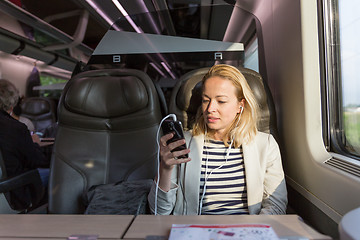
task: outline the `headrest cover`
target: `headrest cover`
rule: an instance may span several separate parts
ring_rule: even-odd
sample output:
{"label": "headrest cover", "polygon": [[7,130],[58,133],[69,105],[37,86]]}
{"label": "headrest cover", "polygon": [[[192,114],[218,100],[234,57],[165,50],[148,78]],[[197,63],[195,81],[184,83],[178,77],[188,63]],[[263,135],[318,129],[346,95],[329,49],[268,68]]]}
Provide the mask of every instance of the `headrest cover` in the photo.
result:
{"label": "headrest cover", "polygon": [[191,97],[195,96],[199,96],[201,101],[201,97],[202,85],[200,80],[200,82],[196,81],[190,81],[193,79],[191,79],[183,85],[181,87],[179,90],[177,97],[177,103],[180,109],[185,110],[185,112],[189,108],[191,100]]}
{"label": "headrest cover", "polygon": [[246,79],[248,84],[252,90],[255,97],[260,108],[262,109],[266,109],[268,108],[267,103],[267,96],[266,92],[264,88],[263,82],[261,77],[260,74],[256,73],[256,72],[249,69],[246,69],[242,68],[240,69]]}
{"label": "headrest cover", "polygon": [[176,103],[180,110],[187,111],[187,112],[196,113],[197,109],[201,104],[202,85],[201,81],[203,77],[207,72],[209,68],[202,68],[204,69],[200,69],[192,71],[184,75],[181,80],[182,84],[176,96]]}
{"label": "headrest cover", "polygon": [[[191,72],[190,71],[191,75],[184,75],[183,82],[184,82],[180,88],[176,97],[176,101],[177,105],[182,111],[186,111],[192,113],[196,113],[197,109],[193,106],[201,106],[201,97],[202,85],[201,81],[204,75],[208,70],[207,68],[200,71]],[[246,79],[255,96],[255,97],[261,109],[267,106],[267,97],[262,81],[261,76],[257,73],[249,69],[239,68],[242,73]]]}
{"label": "headrest cover", "polygon": [[135,112],[147,106],[148,102],[148,95],[145,87],[141,80],[134,76],[93,76],[89,77],[84,77],[73,82],[69,87],[65,96],[64,105],[71,112],[80,113],[78,114],[103,118],[118,117]]}
{"label": "headrest cover", "polygon": [[35,99],[24,100],[22,104],[21,103],[22,112],[23,114],[34,115],[39,115],[51,112],[51,107],[49,103],[46,100],[37,98]]}
{"label": "headrest cover", "polygon": [[[201,81],[199,82],[188,82],[186,83],[180,88],[179,93],[177,96],[177,103],[180,109],[187,112],[194,114],[196,114],[197,110],[198,107],[201,106],[202,96],[202,83]],[[191,95],[190,96],[186,96],[186,92],[187,94]],[[185,95],[185,99],[183,99],[184,97]],[[193,89],[190,91],[188,90]]]}

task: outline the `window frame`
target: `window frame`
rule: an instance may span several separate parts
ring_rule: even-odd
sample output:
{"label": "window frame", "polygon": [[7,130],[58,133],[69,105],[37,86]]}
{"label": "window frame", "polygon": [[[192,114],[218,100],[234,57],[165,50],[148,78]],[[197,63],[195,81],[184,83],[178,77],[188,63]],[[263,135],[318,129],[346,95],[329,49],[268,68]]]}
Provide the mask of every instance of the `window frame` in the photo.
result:
{"label": "window frame", "polygon": [[345,127],[343,117],[344,111],[343,104],[341,65],[341,52],[340,37],[339,14],[339,0],[322,0],[318,8],[322,10],[320,14],[320,24],[322,18],[322,26],[319,28],[322,33],[320,36],[323,44],[322,75],[322,85],[323,133],[324,143],[328,151],[340,154],[349,157],[353,159],[360,160],[360,153],[357,155],[351,152],[346,149],[346,144]]}

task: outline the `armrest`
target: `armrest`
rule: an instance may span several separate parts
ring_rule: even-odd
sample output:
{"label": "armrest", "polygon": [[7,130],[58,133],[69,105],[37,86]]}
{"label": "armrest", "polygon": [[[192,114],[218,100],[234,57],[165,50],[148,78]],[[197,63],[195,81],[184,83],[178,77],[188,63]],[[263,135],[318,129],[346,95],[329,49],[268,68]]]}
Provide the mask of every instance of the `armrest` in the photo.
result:
{"label": "armrest", "polygon": [[[44,186],[42,184],[40,176],[38,170],[34,169],[18,175],[17,176],[9,177],[0,180],[0,193],[4,193],[9,204],[12,209],[21,211],[26,210],[30,207],[38,205],[41,201],[44,196],[45,190]],[[25,191],[26,196],[24,199],[22,195],[18,196],[20,190],[22,193],[25,186],[30,191]]]}
{"label": "armrest", "polygon": [[18,188],[30,185],[37,186],[42,186],[42,184],[39,173],[38,173],[37,169],[34,169],[18,175],[17,176],[9,177],[0,180],[0,193],[6,193],[10,191],[14,190]]}

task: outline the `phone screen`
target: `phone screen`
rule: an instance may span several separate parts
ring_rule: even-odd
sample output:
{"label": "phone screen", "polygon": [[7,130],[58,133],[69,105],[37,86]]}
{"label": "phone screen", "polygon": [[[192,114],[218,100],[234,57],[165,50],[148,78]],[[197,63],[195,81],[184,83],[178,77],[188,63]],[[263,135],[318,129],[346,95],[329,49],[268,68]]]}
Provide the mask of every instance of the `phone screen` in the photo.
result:
{"label": "phone screen", "polygon": [[[165,135],[169,133],[174,133],[174,137],[167,141],[167,144],[184,138],[183,128],[181,122],[168,119],[164,121],[162,125],[163,134]],[[182,145],[174,149],[173,151],[177,151],[182,150],[187,148],[185,143]],[[186,155],[179,156],[179,158],[187,158],[188,156],[188,154],[184,154]]]}

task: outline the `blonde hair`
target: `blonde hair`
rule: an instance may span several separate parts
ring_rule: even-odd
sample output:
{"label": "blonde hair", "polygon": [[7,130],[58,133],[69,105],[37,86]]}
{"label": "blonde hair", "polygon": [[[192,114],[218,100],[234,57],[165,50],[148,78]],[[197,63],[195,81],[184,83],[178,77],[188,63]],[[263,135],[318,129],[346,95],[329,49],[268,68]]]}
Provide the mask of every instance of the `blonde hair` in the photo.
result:
{"label": "blonde hair", "polygon": [[[242,114],[237,114],[232,123],[226,131],[223,141],[227,147],[229,139],[234,139],[233,146],[237,148],[243,143],[247,143],[251,141],[255,136],[257,132],[258,104],[253,93],[246,80],[242,73],[236,68],[232,66],[224,64],[220,64],[212,66],[209,70],[205,75],[202,80],[202,87],[204,87],[206,80],[210,78],[215,76],[223,78],[231,81],[236,89],[237,100],[240,102],[243,99],[245,99],[244,109]],[[201,107],[199,107],[196,117],[195,122],[193,129],[193,135],[205,134],[206,126]],[[211,134],[211,131],[208,132]]]}

